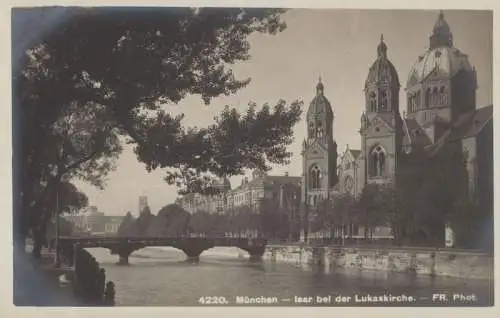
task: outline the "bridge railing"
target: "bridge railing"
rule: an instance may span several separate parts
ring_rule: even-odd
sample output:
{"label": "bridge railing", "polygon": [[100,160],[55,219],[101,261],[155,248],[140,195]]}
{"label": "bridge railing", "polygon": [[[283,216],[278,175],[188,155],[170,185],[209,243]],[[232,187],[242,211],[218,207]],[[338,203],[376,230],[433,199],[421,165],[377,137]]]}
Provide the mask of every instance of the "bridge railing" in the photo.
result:
{"label": "bridge railing", "polygon": [[191,235],[167,236],[97,236],[89,237],[85,236],[81,237],[75,236],[68,236],[60,237],[61,240],[65,240],[100,241],[104,240],[109,241],[121,241],[125,239],[136,240],[150,240],[173,239],[196,238],[219,239],[267,239],[261,235],[218,235],[220,236],[213,235],[193,234]]}

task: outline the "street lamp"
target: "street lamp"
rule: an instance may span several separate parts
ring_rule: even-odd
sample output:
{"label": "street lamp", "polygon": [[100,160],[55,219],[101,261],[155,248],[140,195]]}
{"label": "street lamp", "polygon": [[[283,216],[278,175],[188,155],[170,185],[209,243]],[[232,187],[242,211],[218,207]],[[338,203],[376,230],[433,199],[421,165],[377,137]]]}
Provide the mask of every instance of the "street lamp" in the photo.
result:
{"label": "street lamp", "polygon": [[305,224],[301,225],[303,226],[304,236],[304,242],[308,242],[309,230],[309,220],[308,199],[308,184],[307,179],[308,171],[305,171],[304,178],[304,214]]}
{"label": "street lamp", "polygon": [[59,187],[57,187],[56,193],[56,197],[55,226],[55,255],[54,266],[56,267],[60,267],[59,243],[59,216],[60,212],[59,191]]}

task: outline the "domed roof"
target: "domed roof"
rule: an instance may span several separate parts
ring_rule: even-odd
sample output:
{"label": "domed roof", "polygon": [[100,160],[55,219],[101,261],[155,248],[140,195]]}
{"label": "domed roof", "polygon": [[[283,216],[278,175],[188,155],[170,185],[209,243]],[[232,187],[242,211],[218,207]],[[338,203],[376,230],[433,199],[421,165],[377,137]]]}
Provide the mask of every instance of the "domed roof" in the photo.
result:
{"label": "domed roof", "polygon": [[453,46],[453,37],[448,24],[444,19],[444,14],[440,12],[438,19],[433,28],[433,32],[429,39],[429,48],[424,54],[419,56],[409,73],[407,83],[407,88],[425,80],[430,74],[436,74],[439,76],[451,78],[459,72],[463,70],[471,72],[472,68],[468,60],[468,56]]}
{"label": "domed roof", "polygon": [[435,72],[443,76],[451,78],[461,70],[470,71],[472,70],[471,64],[469,63],[468,56],[457,49],[453,47],[437,47],[439,48],[430,49],[418,58],[411,69],[408,78],[407,87],[411,87],[413,85],[426,79],[431,73]]}
{"label": "domed roof", "polygon": [[387,57],[387,46],[383,39],[383,35],[381,35],[381,39],[377,49],[378,56],[372,65],[369,70],[368,76],[365,82],[365,88],[371,84],[375,84],[380,82],[384,82],[397,83],[399,86],[399,78],[396,70],[394,66]]}
{"label": "domed roof", "polygon": [[438,19],[433,28],[433,34],[450,35],[451,35],[451,33],[450,28],[448,24],[445,20],[444,18],[444,14],[441,10]]}
{"label": "domed roof", "polygon": [[307,114],[307,118],[311,118],[327,116],[327,118],[333,118],[333,111],[330,103],[324,95],[324,86],[320,78],[316,87],[317,94],[316,95],[311,102]]}

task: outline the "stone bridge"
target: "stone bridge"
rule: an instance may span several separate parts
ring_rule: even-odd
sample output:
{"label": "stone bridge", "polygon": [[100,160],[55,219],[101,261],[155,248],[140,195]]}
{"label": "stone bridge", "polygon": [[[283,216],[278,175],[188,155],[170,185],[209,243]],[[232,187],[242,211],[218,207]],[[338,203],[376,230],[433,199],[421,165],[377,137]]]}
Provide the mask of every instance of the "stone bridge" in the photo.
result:
{"label": "stone bridge", "polygon": [[60,237],[60,245],[62,254],[66,255],[69,261],[72,261],[75,249],[82,248],[87,248],[100,247],[109,249],[112,254],[120,256],[117,264],[123,265],[127,265],[129,256],[131,253],[142,248],[153,246],[173,247],[183,251],[190,260],[198,260],[201,253],[205,250],[215,247],[237,247],[246,251],[250,254],[250,259],[260,259],[264,253],[267,242],[264,238],[233,238],[223,237],[219,238],[201,237],[104,237]]}

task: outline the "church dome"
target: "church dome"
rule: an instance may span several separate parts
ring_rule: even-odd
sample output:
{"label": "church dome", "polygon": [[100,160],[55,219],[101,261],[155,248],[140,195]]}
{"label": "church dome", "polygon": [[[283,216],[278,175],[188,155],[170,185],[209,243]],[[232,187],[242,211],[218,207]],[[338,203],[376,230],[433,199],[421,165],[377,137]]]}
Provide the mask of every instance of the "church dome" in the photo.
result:
{"label": "church dome", "polygon": [[317,91],[316,95],[311,102],[307,114],[307,118],[313,118],[322,117],[326,115],[329,118],[333,118],[333,111],[330,103],[324,95],[324,86],[320,78],[318,83],[316,87],[316,91]]}
{"label": "church dome", "polygon": [[420,55],[409,72],[407,83],[407,88],[427,79],[432,73],[442,77],[451,78],[461,71],[473,71],[470,62],[469,64],[468,56],[453,46],[453,37],[448,24],[444,19],[444,14],[441,12],[438,19],[433,28],[433,32],[430,38],[430,43],[429,48],[424,54]]}
{"label": "church dome", "polygon": [[408,78],[407,87],[411,87],[415,84],[425,80],[430,74],[437,73],[444,77],[451,78],[462,70],[467,71],[472,71],[472,67],[468,60],[468,56],[457,49],[453,47],[439,47],[432,49],[430,49],[418,58],[411,69]]}
{"label": "church dome", "polygon": [[399,80],[397,72],[394,66],[387,57],[387,46],[384,41],[382,34],[381,40],[377,48],[377,52],[378,56],[372,65],[369,70],[368,76],[365,82],[365,88],[372,84],[376,84],[382,82],[397,83],[399,86]]}

